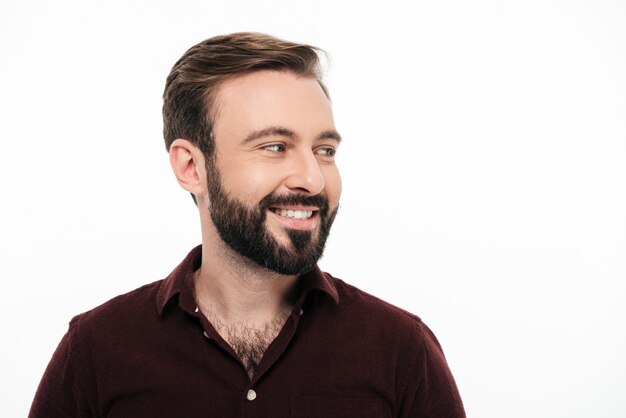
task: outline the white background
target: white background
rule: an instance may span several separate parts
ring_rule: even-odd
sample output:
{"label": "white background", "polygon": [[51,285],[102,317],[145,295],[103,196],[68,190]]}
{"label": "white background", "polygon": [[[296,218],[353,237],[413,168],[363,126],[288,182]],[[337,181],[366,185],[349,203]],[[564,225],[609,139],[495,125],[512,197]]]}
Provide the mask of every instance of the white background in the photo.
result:
{"label": "white background", "polygon": [[106,1],[0,1],[0,9],[0,215],[0,417],[25,417],[42,373],[71,317],[128,290],[164,277],[200,239],[197,216],[190,196],[179,188],[171,174],[161,135],[161,94],[168,70],[188,47],[210,36],[249,29],[323,47],[332,55],[328,76],[337,126],[345,139],[337,159],[345,181],[342,207],[321,266],[333,274],[421,316],[439,336],[471,418],[626,417],[626,101],[626,3],[622,1],[580,0],[365,2],[313,1],[214,2]]}

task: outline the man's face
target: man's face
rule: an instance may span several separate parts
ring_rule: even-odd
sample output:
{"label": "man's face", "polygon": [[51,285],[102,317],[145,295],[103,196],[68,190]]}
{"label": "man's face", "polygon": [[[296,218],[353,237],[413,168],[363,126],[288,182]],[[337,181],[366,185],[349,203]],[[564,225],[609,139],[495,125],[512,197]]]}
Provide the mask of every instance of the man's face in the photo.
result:
{"label": "man's face", "polygon": [[259,71],[230,80],[221,86],[215,103],[216,113],[214,128],[215,158],[208,162],[208,186],[211,218],[222,240],[237,252],[263,266],[282,274],[301,274],[310,270],[321,256],[328,234],[336,213],[341,192],[341,180],[333,158],[340,139],[335,128],[329,101],[315,79],[299,77],[289,72]]}

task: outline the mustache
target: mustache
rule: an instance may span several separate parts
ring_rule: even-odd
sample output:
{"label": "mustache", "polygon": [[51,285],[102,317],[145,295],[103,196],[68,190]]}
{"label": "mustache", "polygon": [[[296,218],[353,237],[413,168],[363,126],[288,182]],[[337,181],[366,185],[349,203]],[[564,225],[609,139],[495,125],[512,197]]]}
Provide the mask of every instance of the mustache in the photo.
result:
{"label": "mustache", "polygon": [[271,194],[265,197],[260,201],[259,205],[263,212],[267,209],[274,206],[290,205],[314,206],[318,207],[321,215],[326,216],[329,210],[329,206],[327,198],[321,195],[317,195],[311,196],[298,194],[280,195]]}

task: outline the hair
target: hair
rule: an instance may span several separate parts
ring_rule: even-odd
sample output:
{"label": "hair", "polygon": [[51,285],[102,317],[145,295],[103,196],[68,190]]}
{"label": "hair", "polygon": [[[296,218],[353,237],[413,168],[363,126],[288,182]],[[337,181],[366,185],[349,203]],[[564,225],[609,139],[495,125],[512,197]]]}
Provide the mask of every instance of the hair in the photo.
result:
{"label": "hair", "polygon": [[327,55],[323,50],[309,45],[289,42],[265,34],[257,33],[241,32],[209,38],[190,48],[174,65],[167,79],[163,96],[164,102],[163,106],[164,136],[165,144],[168,152],[173,141],[178,138],[187,139],[201,150],[208,162],[214,155],[213,121],[214,117],[214,102],[221,83],[232,78],[260,70],[290,71],[298,75],[316,79],[328,98],[328,92],[322,81],[322,71],[319,54]]}

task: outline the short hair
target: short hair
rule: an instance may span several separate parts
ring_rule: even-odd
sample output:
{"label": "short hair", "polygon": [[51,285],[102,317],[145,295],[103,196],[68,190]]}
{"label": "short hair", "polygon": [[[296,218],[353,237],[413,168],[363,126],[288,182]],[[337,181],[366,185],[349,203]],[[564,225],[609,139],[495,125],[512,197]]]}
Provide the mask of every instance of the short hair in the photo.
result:
{"label": "short hair", "polygon": [[285,41],[262,33],[241,32],[209,38],[190,48],[174,65],[167,79],[163,96],[163,113],[165,146],[168,152],[173,141],[178,138],[187,139],[200,149],[208,161],[214,154],[213,123],[215,97],[221,83],[234,77],[261,70],[289,71],[302,76],[316,79],[327,97],[328,92],[322,81],[322,71],[319,55],[327,53],[317,47]]}

